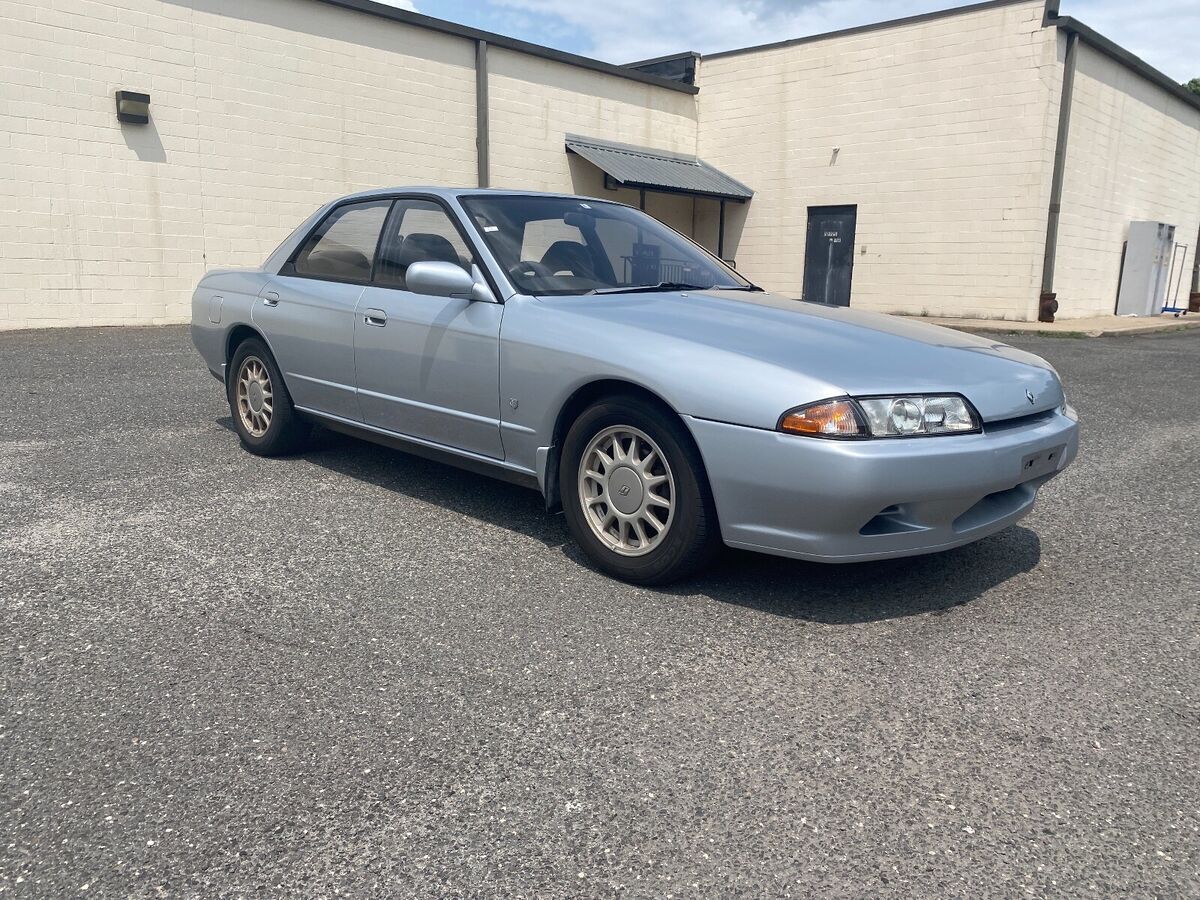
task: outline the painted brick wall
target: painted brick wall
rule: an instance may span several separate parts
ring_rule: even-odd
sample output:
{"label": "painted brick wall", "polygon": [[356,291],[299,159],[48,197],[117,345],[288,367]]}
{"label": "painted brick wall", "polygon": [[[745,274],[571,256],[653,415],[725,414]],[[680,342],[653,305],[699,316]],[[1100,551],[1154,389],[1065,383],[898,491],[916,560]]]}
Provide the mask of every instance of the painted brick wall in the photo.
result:
{"label": "painted brick wall", "polygon": [[[205,269],[257,264],[320,203],[353,190],[395,184],[474,185],[476,177],[474,45],[471,41],[302,0],[0,0],[0,247],[0,328],[90,324],[151,324],[187,320],[190,291]],[[697,107],[693,96],[491,48],[494,184],[604,193],[598,170],[567,159],[561,139],[569,130],[695,152]],[[113,92],[119,88],[151,93],[152,125],[123,127],[115,119]],[[621,192],[620,199],[636,202],[636,193]]]}
{"label": "painted brick wall", "polygon": [[1189,245],[1179,296],[1185,307],[1200,224],[1200,112],[1088,46],[1079,45],[1067,153],[1055,283],[1063,318],[1112,313],[1115,307],[1123,243],[1127,239],[1130,220],[1160,221],[1176,226],[1176,242]]}
{"label": "painted brick wall", "polygon": [[[1061,74],[1053,29],[1042,29],[1043,2],[1022,3],[791,46],[702,60],[700,71],[700,155],[757,191],[751,205],[729,207],[727,252],[750,279],[797,298],[802,289],[808,206],[858,204],[858,215],[852,305],[881,311],[1004,318],[1036,318]],[[704,222],[704,235],[715,231],[714,223]]]}
{"label": "painted brick wall", "polygon": [[490,175],[492,186],[581,193],[637,203],[637,192],[604,190],[602,174],[592,165],[564,151],[565,134],[577,134],[684,153],[695,153],[697,140],[697,96],[615,77],[606,76],[560,63],[493,47],[489,49]]}
{"label": "painted brick wall", "polygon": [[[0,240],[0,327],[94,324],[146,324],[186,320],[191,289],[206,268],[258,264],[312,210],[333,196],[368,187],[413,182],[475,183],[473,43],[311,2],[291,0],[190,0],[187,4],[154,0],[0,0]],[[117,88],[150,92],[152,122],[148,127],[118,124],[112,95]]]}
{"label": "painted brick wall", "polygon": [[[475,183],[474,46],[470,41],[302,0],[0,0],[0,328],[87,324],[146,324],[186,320],[191,288],[206,268],[257,264],[302,219],[328,198],[365,187],[409,183]],[[726,252],[748,276],[770,288],[800,296],[808,206],[858,204],[853,305],[887,311],[1029,319],[1036,314],[1064,41],[1041,23],[1041,0],[703,61],[697,97],[492,47],[490,58],[492,184],[569,191],[637,203],[636,191],[605,191],[599,170],[563,149],[564,134],[577,133],[701,155],[757,189],[752,204],[728,206]],[[1176,223],[1180,242],[1194,243],[1200,211],[1200,114],[1084,46],[1080,54],[1056,282],[1065,317],[1109,311],[1127,222],[1137,217]],[[716,203],[651,194],[647,210],[716,249]],[[153,122],[147,127],[118,125],[111,95],[120,88],[150,92]]]}

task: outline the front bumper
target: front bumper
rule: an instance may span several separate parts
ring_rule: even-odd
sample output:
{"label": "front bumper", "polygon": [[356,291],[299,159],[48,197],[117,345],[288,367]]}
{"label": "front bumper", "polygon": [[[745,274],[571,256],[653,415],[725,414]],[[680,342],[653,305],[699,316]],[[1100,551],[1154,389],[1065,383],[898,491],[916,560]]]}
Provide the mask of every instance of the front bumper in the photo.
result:
{"label": "front bumper", "polygon": [[1078,422],[1059,411],[1015,424],[995,423],[980,434],[923,438],[840,441],[817,439],[685,417],[706,465],[725,542],[731,546],[814,561],[852,562],[928,553],[959,546],[993,534],[1022,518],[1032,508],[1038,488],[1071,463],[1078,451]]}

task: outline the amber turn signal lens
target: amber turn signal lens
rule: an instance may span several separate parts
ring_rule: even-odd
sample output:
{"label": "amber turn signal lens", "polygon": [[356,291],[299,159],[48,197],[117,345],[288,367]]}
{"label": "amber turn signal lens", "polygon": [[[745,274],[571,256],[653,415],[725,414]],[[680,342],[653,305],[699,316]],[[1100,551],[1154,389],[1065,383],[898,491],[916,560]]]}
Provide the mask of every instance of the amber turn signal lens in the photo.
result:
{"label": "amber turn signal lens", "polygon": [[779,424],[779,429],[787,433],[828,437],[855,438],[867,436],[867,431],[852,403],[846,400],[830,400],[792,411],[784,415]]}

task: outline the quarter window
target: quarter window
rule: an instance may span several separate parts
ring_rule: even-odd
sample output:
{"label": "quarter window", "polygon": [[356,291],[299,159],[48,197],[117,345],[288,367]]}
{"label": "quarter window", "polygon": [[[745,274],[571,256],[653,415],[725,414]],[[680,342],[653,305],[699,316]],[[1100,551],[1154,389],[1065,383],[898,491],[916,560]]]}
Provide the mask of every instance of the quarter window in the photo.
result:
{"label": "quarter window", "polygon": [[347,204],[334,210],[309,238],[294,261],[294,269],[297,275],[341,281],[367,282],[370,278],[379,237],[391,200]]}

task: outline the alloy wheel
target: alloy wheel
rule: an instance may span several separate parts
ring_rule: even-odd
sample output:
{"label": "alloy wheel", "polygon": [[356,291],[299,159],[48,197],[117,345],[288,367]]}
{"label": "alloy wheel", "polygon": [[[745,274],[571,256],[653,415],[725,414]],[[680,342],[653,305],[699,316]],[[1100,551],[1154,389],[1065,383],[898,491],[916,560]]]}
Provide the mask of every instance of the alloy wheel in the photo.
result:
{"label": "alloy wheel", "polygon": [[631,426],[615,425],[604,429],[593,437],[582,455],[578,475],[579,496],[585,519],[594,535],[611,551],[624,556],[640,556],[650,552],[660,545],[671,526],[676,492],[674,477],[666,458],[659,446],[644,432]]}
{"label": "alloy wheel", "polygon": [[273,394],[270,376],[265,364],[258,357],[250,355],[244,359],[237,374],[236,387],[236,397],[238,413],[244,428],[253,438],[262,438],[270,428],[273,410]]}

